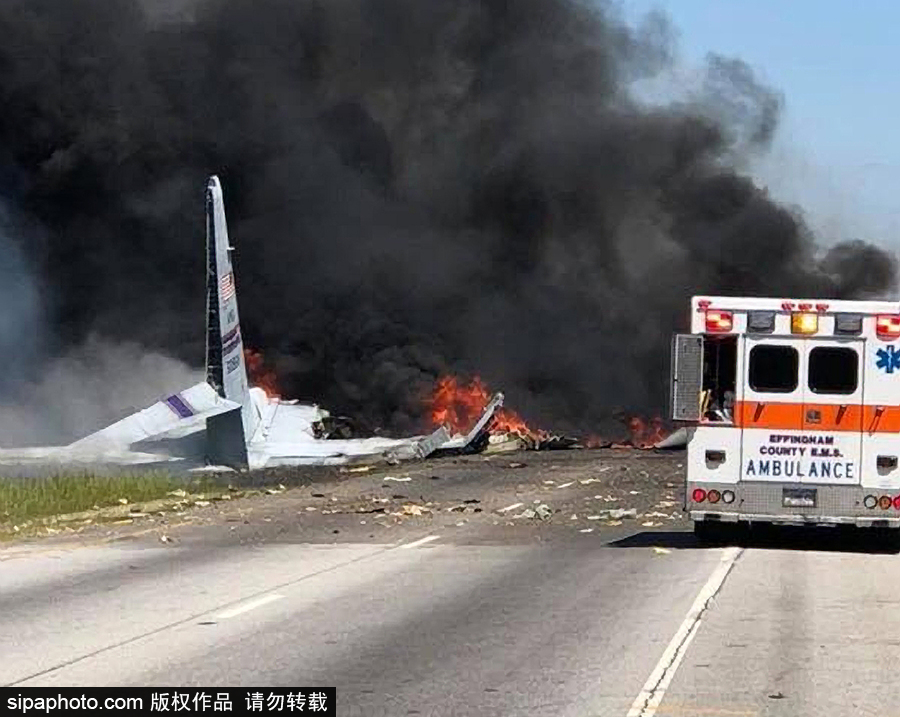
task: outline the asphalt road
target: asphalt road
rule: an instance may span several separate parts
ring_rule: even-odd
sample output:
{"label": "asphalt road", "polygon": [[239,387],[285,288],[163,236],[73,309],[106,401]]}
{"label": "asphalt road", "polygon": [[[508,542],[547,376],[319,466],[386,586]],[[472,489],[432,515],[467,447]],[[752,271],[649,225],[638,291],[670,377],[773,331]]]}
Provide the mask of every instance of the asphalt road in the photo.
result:
{"label": "asphalt road", "polygon": [[[544,715],[558,717],[649,715],[895,715],[892,672],[900,653],[896,630],[900,558],[851,533],[775,531],[731,547],[707,548],[694,543],[688,524],[668,507],[681,455],[574,452],[438,462],[366,473],[286,476],[287,492],[123,526],[92,528],[74,535],[11,545],[0,552],[0,685],[337,686],[340,715]],[[635,509],[635,517],[613,518],[602,510]],[[550,511],[543,517],[525,512],[542,504]]]}

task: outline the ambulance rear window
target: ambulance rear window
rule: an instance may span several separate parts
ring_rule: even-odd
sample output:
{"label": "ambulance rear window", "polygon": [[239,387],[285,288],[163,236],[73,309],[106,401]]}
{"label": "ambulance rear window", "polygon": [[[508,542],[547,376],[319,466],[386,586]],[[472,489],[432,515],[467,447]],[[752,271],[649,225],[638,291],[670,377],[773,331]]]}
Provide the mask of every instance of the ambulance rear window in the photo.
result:
{"label": "ambulance rear window", "polygon": [[764,393],[790,393],[797,389],[798,383],[799,354],[792,346],[762,344],[752,348],[749,357],[749,384],[753,391]]}
{"label": "ambulance rear window", "polygon": [[809,352],[808,379],[809,388],[816,393],[825,394],[851,394],[855,392],[858,385],[858,372],[859,358],[857,352],[853,348],[839,347],[816,347]]}

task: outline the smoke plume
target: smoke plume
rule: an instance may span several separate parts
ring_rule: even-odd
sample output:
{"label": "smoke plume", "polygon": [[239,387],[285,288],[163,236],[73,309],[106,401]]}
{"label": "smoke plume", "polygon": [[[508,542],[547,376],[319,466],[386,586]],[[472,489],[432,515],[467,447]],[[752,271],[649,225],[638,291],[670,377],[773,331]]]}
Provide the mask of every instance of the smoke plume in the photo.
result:
{"label": "smoke plume", "polygon": [[[6,0],[0,10],[0,194],[46,227],[45,239],[18,247],[39,269],[52,336],[63,347],[80,345],[92,331],[115,341],[133,341],[196,365],[203,360],[204,260],[203,195],[206,175],[217,172],[223,180],[245,338],[275,364],[285,395],[310,399],[395,432],[421,427],[424,397],[441,373],[479,374],[526,416],[549,427],[586,430],[601,426],[616,410],[653,411],[665,403],[669,336],[684,324],[690,294],[712,292],[841,298],[883,295],[895,288],[895,263],[880,248],[852,239],[822,254],[800,215],[776,203],[739,170],[747,153],[764,152],[776,129],[782,98],[758,82],[742,62],[713,56],[699,96],[652,108],[633,99],[630,83],[664,72],[673,51],[670,27],[658,14],[631,28],[607,5],[581,0],[215,0],[167,4],[165,13],[147,15],[139,0]],[[3,344],[7,363],[20,356]]]}

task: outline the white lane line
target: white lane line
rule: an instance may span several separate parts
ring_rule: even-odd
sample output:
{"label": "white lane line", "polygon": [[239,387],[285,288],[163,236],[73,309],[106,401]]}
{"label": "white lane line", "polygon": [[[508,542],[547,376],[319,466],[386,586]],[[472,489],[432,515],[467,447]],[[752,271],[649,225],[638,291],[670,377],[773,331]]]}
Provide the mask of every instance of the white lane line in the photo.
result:
{"label": "white lane line", "polygon": [[513,510],[520,507],[524,505],[524,504],[520,502],[508,506],[500,509],[497,511],[501,513]]}
{"label": "white lane line", "polygon": [[283,595],[275,594],[271,594],[228,610],[216,616],[216,618],[221,620],[228,619],[252,610],[267,604],[283,598]]}
{"label": "white lane line", "polygon": [[627,717],[653,717],[657,710],[690,644],[699,629],[703,614],[708,607],[710,601],[720,589],[743,549],[739,548],[729,548],[724,551],[720,562],[698,594],[692,606],[633,703]]}
{"label": "white lane line", "polygon": [[398,547],[404,549],[410,549],[439,539],[441,537],[438,535],[431,535],[412,542],[404,544]]}

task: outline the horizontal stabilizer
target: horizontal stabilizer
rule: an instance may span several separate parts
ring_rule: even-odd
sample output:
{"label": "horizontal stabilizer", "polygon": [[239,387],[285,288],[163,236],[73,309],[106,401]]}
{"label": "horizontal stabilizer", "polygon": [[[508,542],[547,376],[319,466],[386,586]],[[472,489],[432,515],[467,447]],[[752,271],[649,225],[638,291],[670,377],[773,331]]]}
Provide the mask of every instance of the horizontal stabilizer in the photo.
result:
{"label": "horizontal stabilizer", "polygon": [[161,441],[182,438],[205,429],[207,418],[241,407],[237,403],[224,399],[205,381],[168,397],[99,431],[77,441],[67,447],[69,451],[82,452],[99,451],[150,444],[155,440]]}

